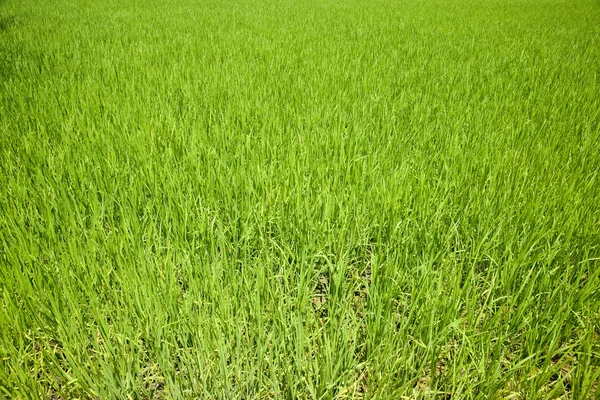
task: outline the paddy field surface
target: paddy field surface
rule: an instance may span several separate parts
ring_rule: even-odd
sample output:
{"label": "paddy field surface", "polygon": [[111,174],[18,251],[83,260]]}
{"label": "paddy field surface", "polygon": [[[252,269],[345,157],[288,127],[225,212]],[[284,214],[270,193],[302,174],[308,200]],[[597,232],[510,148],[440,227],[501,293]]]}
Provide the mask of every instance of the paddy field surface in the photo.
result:
{"label": "paddy field surface", "polygon": [[600,363],[600,3],[596,0],[201,0],[1,0],[0,5],[0,397],[19,399],[589,399],[599,395]]}

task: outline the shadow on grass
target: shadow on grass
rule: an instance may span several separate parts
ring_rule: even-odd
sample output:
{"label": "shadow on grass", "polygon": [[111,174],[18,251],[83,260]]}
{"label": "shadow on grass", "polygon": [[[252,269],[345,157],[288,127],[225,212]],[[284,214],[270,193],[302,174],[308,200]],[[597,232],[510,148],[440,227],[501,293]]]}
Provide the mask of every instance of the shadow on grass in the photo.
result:
{"label": "shadow on grass", "polygon": [[6,16],[0,15],[0,33],[7,30],[12,27],[16,25],[16,17],[12,16]]}

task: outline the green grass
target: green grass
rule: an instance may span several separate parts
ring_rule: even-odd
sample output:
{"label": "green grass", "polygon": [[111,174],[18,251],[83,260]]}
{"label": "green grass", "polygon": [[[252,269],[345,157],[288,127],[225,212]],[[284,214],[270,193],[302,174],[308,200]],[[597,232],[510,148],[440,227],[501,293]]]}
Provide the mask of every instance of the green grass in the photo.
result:
{"label": "green grass", "polygon": [[599,395],[600,342],[600,3],[596,0],[322,0],[171,0],[4,0],[0,10],[0,397],[19,398],[395,399],[592,398]]}

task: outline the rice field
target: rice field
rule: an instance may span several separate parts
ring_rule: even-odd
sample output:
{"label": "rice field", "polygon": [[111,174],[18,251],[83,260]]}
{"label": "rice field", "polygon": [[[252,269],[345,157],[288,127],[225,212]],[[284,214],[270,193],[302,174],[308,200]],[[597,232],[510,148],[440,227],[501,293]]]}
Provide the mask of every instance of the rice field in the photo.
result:
{"label": "rice field", "polygon": [[0,398],[27,399],[592,399],[599,395],[600,365],[600,2],[596,0],[102,0],[1,0],[0,17]]}

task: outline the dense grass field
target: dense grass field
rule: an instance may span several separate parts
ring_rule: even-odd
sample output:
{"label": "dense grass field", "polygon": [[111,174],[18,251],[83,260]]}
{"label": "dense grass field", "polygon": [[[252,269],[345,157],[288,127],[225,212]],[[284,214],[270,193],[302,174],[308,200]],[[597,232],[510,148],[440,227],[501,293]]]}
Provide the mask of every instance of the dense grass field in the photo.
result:
{"label": "dense grass field", "polygon": [[496,399],[586,399],[600,396],[600,4],[597,0],[75,0],[3,0],[0,13],[0,398],[178,399]]}

